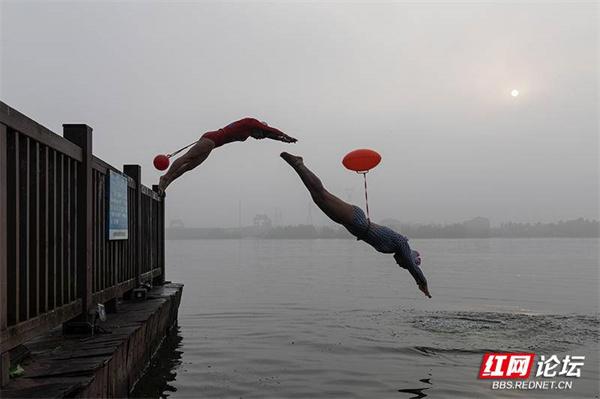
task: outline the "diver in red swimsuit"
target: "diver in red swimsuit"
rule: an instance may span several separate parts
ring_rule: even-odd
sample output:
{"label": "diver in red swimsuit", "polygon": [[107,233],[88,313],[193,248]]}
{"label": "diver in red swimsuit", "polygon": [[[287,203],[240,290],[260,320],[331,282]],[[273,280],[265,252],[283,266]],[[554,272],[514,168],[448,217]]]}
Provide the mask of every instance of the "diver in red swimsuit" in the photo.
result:
{"label": "diver in red swimsuit", "polygon": [[245,118],[232,123],[225,127],[216,131],[207,132],[182,156],[173,162],[166,174],[161,177],[159,183],[159,189],[162,193],[173,181],[186,172],[191,170],[198,166],[206,159],[213,149],[221,146],[225,144],[237,141],[245,141],[249,136],[258,139],[267,138],[288,143],[293,143],[297,141],[296,139],[287,135],[279,130],[269,126],[265,123],[252,118]]}

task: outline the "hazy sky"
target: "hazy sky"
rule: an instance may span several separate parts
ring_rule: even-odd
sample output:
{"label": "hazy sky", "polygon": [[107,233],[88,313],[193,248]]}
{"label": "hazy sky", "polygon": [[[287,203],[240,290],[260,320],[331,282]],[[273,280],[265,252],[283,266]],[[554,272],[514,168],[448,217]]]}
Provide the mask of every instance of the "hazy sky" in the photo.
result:
{"label": "hazy sky", "polygon": [[[598,7],[596,2],[532,3],[436,2],[385,2],[377,4],[350,2],[267,2],[1,1],[1,46],[0,99],[60,134],[64,123],[86,123],[94,128],[94,154],[113,164],[141,163],[145,185],[156,183],[159,175],[150,164],[155,154],[172,151],[240,117],[254,116],[300,139],[297,144],[250,140],[221,147],[199,168],[177,180],[168,191],[168,219],[183,218],[188,226],[237,226],[240,200],[243,224],[249,224],[256,213],[282,214],[282,223],[306,223],[310,215],[314,224],[326,222],[291,169],[277,155],[284,150],[301,154],[332,192],[363,206],[362,177],[342,168],[341,157],[352,149],[366,147],[380,151],[384,161],[369,174],[370,210],[375,221],[390,217],[409,222],[454,222],[480,215],[490,217],[495,225],[503,221],[550,221],[579,217],[598,218],[598,89]],[[510,96],[513,89],[519,90],[519,97]]]}

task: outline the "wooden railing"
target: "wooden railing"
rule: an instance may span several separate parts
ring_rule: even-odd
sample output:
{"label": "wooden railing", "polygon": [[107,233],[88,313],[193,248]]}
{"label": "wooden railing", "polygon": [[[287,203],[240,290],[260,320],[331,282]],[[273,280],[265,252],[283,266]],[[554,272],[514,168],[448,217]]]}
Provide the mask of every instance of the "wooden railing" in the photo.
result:
{"label": "wooden railing", "polygon": [[107,176],[110,171],[121,172],[92,154],[92,129],[85,125],[63,125],[64,137],[57,135],[0,101],[0,352],[2,356],[2,380],[5,380],[8,366],[8,351],[22,342],[74,318],[85,318],[97,304],[114,300],[140,284],[149,281],[158,284],[164,281],[164,200],[157,193],[141,184],[141,169],[139,165],[125,165],[123,171],[127,179],[128,240],[109,240],[107,233]]}

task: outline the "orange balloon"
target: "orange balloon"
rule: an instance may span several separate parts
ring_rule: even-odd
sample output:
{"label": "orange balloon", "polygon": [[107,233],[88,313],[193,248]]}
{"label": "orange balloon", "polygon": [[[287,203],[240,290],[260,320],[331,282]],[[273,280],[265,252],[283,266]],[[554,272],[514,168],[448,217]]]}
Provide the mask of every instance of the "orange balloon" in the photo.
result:
{"label": "orange balloon", "polygon": [[378,165],[381,161],[381,157],[380,154],[373,150],[367,149],[357,149],[345,155],[342,161],[343,165],[348,169],[358,172],[366,172]]}

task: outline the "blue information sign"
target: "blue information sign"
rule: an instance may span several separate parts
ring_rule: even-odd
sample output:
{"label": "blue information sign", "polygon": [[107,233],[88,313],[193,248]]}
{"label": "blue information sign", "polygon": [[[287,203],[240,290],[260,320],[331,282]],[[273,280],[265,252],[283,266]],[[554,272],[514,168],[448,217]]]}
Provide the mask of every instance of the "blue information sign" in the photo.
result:
{"label": "blue information sign", "polygon": [[127,177],[113,171],[109,171],[107,178],[108,183],[107,198],[107,203],[108,209],[107,214],[108,236],[108,240],[121,240],[128,239],[128,182]]}

